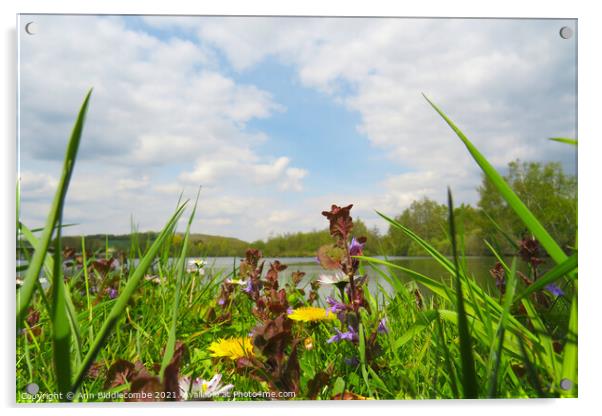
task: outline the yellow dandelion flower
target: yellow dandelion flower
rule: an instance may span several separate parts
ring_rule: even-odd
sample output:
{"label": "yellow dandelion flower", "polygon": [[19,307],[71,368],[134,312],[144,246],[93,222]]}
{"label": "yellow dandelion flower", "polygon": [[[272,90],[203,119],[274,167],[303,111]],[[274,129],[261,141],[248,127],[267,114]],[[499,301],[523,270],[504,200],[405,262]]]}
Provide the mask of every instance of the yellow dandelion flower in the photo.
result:
{"label": "yellow dandelion flower", "polygon": [[236,360],[242,357],[253,356],[253,347],[251,339],[252,338],[246,337],[247,338],[240,337],[236,338],[220,339],[219,340],[212,342],[208,349],[212,352],[211,357],[224,357]]}
{"label": "yellow dandelion flower", "polygon": [[290,319],[298,321],[309,322],[327,320],[332,320],[336,319],[336,315],[328,310],[322,308],[312,307],[301,307],[292,311],[288,316]]}

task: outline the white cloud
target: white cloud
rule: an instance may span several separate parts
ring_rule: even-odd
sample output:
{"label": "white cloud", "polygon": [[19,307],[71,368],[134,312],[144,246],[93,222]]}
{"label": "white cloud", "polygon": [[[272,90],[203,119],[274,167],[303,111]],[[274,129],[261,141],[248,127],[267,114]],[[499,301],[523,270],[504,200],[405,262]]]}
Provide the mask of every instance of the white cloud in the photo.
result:
{"label": "white cloud", "polygon": [[198,160],[195,169],[191,172],[186,172],[180,175],[180,179],[185,182],[207,186],[217,186],[226,187],[233,183],[258,185],[277,184],[280,190],[302,191],[302,180],[307,174],[306,170],[290,167],[290,160],[286,157],[280,157],[270,163],[257,163],[248,159],[257,159],[250,154],[234,152],[226,159],[215,159],[210,156],[203,157]]}
{"label": "white cloud", "polygon": [[[420,95],[425,92],[449,115],[485,155],[499,168],[516,157],[533,160],[559,160],[574,169],[575,151],[546,141],[551,136],[574,136],[575,77],[574,42],[559,39],[556,28],[571,21],[486,20],[247,18],[144,18],[145,22],[163,31],[162,39],[125,26],[121,18],[40,18],[39,31],[45,35],[23,38],[21,76],[22,130],[22,165],[39,177],[29,176],[31,195],[49,195],[53,184],[43,171],[34,172],[34,159],[61,160],[76,109],[87,86],[95,87],[74,183],[68,197],[74,206],[67,212],[87,223],[86,227],[127,229],[131,211],[144,227],[157,229],[171,211],[181,191],[192,194],[202,185],[198,224],[202,231],[253,239],[280,232],[326,226],[319,213],[334,203],[354,203],[354,213],[372,225],[380,223],[373,209],[395,215],[417,198],[428,196],[443,202],[447,185],[451,185],[457,201],[474,202],[480,171],[458,139]],[[236,75],[222,71],[220,60],[222,54],[240,75],[270,57],[293,68],[303,86],[316,89],[361,117],[356,129],[400,168],[379,182],[352,195],[313,192],[303,203],[263,192],[253,193],[245,188],[302,192],[308,170],[294,164],[294,155],[264,153],[258,150],[269,138],[261,132],[246,129],[250,121],[286,111],[267,91],[235,81]],[[194,42],[176,37],[168,32],[176,26],[196,38]]]}
{"label": "white cloud", "polygon": [[[66,145],[78,107],[87,89],[94,88],[75,172],[67,198],[66,220],[82,223],[79,229],[89,232],[127,232],[131,214],[139,220],[142,227],[158,229],[171,213],[181,191],[196,188],[208,178],[212,184],[221,184],[241,173],[253,183],[294,191],[300,191],[305,171],[292,165],[289,157],[261,152],[257,148],[269,138],[260,131],[248,131],[247,124],[254,119],[271,117],[272,113],[286,111],[269,93],[250,84],[240,84],[222,71],[213,50],[200,43],[169,35],[158,37],[127,25],[124,18],[87,16],[37,16],[38,36],[21,38],[20,82],[22,186],[25,200],[39,199],[39,205],[23,204],[23,219],[40,224],[43,216],[38,207],[52,198],[56,184],[46,172],[59,172]],[[221,188],[222,198],[212,202],[230,216],[244,209],[237,199],[238,186]],[[203,166],[206,160],[213,171],[210,176],[194,169],[194,165]],[[187,180],[176,182],[178,175]]]}
{"label": "white cloud", "polygon": [[45,173],[38,173],[26,170],[20,172],[20,191],[22,199],[29,200],[43,198],[49,199],[54,193],[58,184],[58,181],[50,175]]}
{"label": "white cloud", "polygon": [[379,201],[397,211],[419,196],[427,196],[442,200],[447,184],[468,203],[476,199],[475,187],[480,181],[479,169],[455,135],[420,95],[425,92],[458,124],[481,151],[500,169],[515,158],[535,160],[561,160],[568,169],[575,169],[575,154],[573,149],[560,150],[545,139],[559,135],[575,136],[575,43],[558,37],[557,28],[572,21],[425,19],[350,19],[306,18],[252,19],[237,18],[206,21],[198,31],[200,38],[216,45],[224,52],[234,67],[243,72],[268,55],[295,66],[299,78],[304,85],[321,90],[351,110],[359,112],[362,121],[356,128],[401,167],[412,172],[385,181],[382,185],[385,196]]}

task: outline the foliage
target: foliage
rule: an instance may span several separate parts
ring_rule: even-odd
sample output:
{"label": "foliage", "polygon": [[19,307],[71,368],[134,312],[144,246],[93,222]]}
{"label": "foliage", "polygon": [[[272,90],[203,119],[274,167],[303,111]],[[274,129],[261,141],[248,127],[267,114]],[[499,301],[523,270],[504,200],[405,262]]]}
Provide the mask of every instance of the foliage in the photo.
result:
{"label": "foliage", "polygon": [[[522,162],[517,160],[508,164],[508,173],[503,177],[529,209],[547,228],[552,236],[566,252],[575,245],[577,214],[577,181],[575,176],[564,174],[560,163],[550,162],[543,164],[536,162]],[[491,181],[485,175],[481,185],[478,189],[480,196],[478,207],[495,220],[498,226],[514,236],[522,237],[528,230],[509,205],[501,196]],[[480,222],[483,229],[483,235],[489,239],[498,233],[497,227],[483,215]],[[510,248],[507,242],[502,239],[498,242],[503,251],[507,252]]]}

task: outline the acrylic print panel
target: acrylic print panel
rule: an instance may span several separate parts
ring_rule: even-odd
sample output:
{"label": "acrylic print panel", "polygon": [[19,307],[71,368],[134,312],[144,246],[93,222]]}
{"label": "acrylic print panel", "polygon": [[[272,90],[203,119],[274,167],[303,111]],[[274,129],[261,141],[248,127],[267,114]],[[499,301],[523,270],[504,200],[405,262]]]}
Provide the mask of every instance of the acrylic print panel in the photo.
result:
{"label": "acrylic print panel", "polygon": [[577,175],[576,86],[577,20],[503,19],[39,15],[18,16],[19,115],[16,385],[18,403],[216,400],[225,401],[576,397],[577,393]]}

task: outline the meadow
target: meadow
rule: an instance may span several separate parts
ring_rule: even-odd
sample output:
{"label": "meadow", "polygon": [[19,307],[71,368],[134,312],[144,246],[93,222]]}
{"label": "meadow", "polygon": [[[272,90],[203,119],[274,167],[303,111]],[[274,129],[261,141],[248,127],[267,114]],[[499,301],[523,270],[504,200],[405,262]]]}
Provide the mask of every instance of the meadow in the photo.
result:
{"label": "meadow", "polygon": [[[578,393],[577,360],[577,239],[570,248],[558,243],[502,176],[459,129],[437,106],[427,99],[461,141],[497,193],[514,212],[530,234],[517,238],[489,219],[513,253],[510,258],[485,239],[480,243],[497,261],[490,272],[494,288],[484,288],[466,266],[465,235],[462,218],[454,207],[452,190],[448,189],[446,231],[448,252],[444,253],[400,220],[378,213],[387,223],[435,261],[448,276],[442,280],[364,252],[370,238],[354,225],[352,205],[332,205],[310,215],[322,216],[330,239],[313,250],[324,272],[309,278],[277,260],[267,261],[258,247],[246,250],[243,261],[229,269],[214,270],[201,258],[190,258],[190,231],[199,201],[180,201],[160,233],[142,241],[133,232],[125,249],[114,253],[106,247],[88,251],[83,237],[79,251],[63,245],[62,214],[82,135],[91,90],[84,100],[67,147],[61,178],[44,229],[30,229],[17,218],[17,239],[34,248],[16,269],[25,276],[17,283],[16,338],[16,402],[21,403],[59,401],[90,402],[115,401],[246,400],[331,400],[576,397]],[[181,217],[188,218],[186,230],[175,229]],[[570,146],[576,146],[574,139],[556,138]],[[42,272],[50,284],[44,288],[39,278]],[[331,288],[327,297],[319,288]],[[389,284],[386,291],[378,281]]]}

